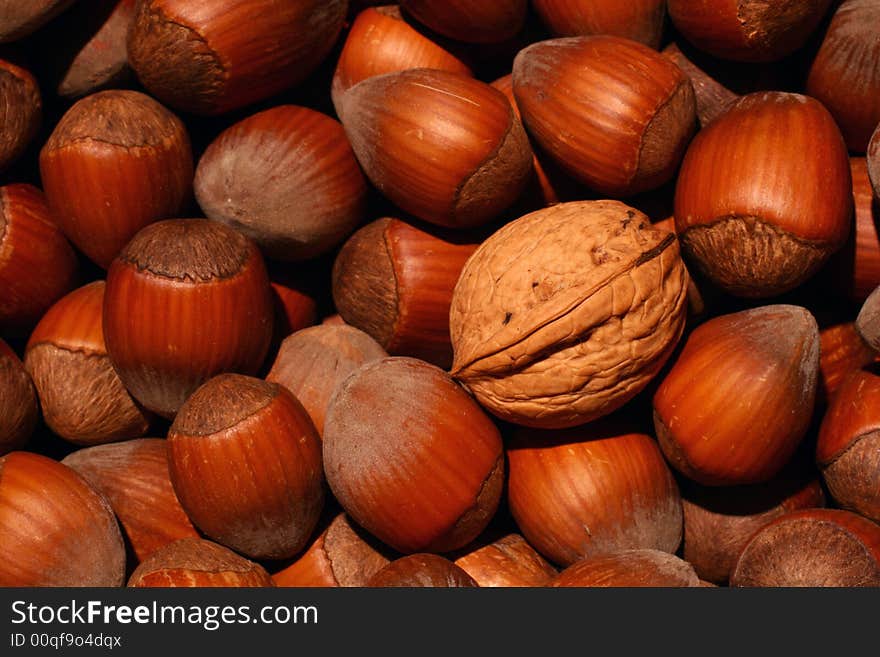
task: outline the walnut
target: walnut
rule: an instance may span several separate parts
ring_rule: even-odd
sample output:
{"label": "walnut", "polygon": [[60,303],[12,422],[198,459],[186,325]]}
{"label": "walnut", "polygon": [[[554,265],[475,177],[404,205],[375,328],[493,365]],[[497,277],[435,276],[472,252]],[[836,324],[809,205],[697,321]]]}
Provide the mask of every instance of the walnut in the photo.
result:
{"label": "walnut", "polygon": [[563,428],[585,423],[612,412],[641,391],[667,360],[681,336],[686,318],[688,278],[675,235],[652,227],[646,215],[618,201],[585,201],[560,204],[534,212],[507,224],[487,239],[467,261],[454,292],[450,314],[450,329],[455,359],[450,373],[468,388],[485,408],[503,420],[530,427]]}

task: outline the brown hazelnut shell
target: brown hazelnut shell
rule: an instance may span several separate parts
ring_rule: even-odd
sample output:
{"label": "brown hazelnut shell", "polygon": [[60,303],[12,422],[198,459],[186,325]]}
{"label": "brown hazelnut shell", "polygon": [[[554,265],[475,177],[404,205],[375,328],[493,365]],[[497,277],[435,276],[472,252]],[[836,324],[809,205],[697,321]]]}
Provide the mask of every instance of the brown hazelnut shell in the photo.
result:
{"label": "brown hazelnut shell", "polygon": [[666,0],[631,0],[627,3],[616,0],[532,0],[532,6],[542,21],[554,35],[563,37],[605,34],[627,38],[644,44],[655,49],[659,48],[666,20]]}
{"label": "brown hazelnut shell", "polygon": [[880,284],[866,299],[862,306],[856,319],[855,326],[856,333],[867,346],[874,352],[880,352]]}
{"label": "brown hazelnut shell", "polygon": [[475,2],[469,0],[401,0],[400,4],[403,10],[434,31],[456,40],[472,43],[498,43],[513,38],[524,26],[528,4],[527,0],[494,0],[490,2]]}
{"label": "brown hazelnut shell", "polygon": [[820,331],[820,380],[821,402],[827,403],[841,384],[850,373],[860,369],[874,361],[876,357],[875,351],[868,346],[860,335],[853,322],[847,322],[826,327]]}
{"label": "brown hazelnut shell", "polygon": [[535,550],[519,533],[509,533],[490,543],[477,546],[456,559],[454,563],[468,573],[480,587],[540,587],[546,585],[549,580],[557,575],[558,571]]}
{"label": "brown hazelnut shell", "polygon": [[702,68],[685,54],[677,44],[672,42],[661,53],[672,61],[687,75],[690,80],[694,91],[697,116],[702,127],[706,126],[728,109],[730,105],[738,99],[740,95],[727,87]]}
{"label": "brown hazelnut shell", "polygon": [[28,70],[8,61],[0,60],[0,96],[4,108],[2,125],[0,125],[0,171],[5,170],[21,156],[38,132],[42,118],[42,99],[38,82]]}
{"label": "brown hazelnut shell", "polygon": [[554,587],[696,587],[702,585],[692,566],[680,558],[667,552],[647,549],[637,549],[602,554],[581,560],[569,566],[547,585]]}
{"label": "brown hazelnut shell", "polygon": [[0,43],[17,41],[35,32],[54,17],[68,8],[75,0],[29,0],[25,2],[18,0],[1,0],[0,5],[0,12],[2,16],[0,23]]}
{"label": "brown hazelnut shell", "polygon": [[418,553],[402,557],[389,563],[371,577],[367,584],[368,587],[416,587],[439,588],[478,587],[476,581],[463,569],[451,561],[439,555],[428,553]]}
{"label": "brown hazelnut shell", "polygon": [[0,456],[8,452],[20,449],[25,446],[34,431],[40,416],[36,392],[32,381],[16,353],[0,337]]}

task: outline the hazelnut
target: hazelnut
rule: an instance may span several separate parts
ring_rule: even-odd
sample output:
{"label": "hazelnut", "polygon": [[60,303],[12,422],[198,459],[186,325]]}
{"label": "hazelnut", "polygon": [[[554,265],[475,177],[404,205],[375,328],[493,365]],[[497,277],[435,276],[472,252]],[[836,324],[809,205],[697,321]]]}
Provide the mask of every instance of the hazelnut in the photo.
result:
{"label": "hazelnut", "polygon": [[261,254],[254,243],[235,230],[217,222],[200,219],[158,221],[141,230],[118,255],[108,271],[104,302],[103,327],[108,355],[123,384],[144,407],[171,419],[187,397],[201,384],[221,372],[255,373],[263,362],[271,339],[273,311],[270,283]]}
{"label": "hazelnut", "polygon": [[504,475],[504,461],[500,431],[473,400],[441,369],[414,358],[390,357],[367,363],[351,374],[338,388],[328,409],[324,427],[323,450],[326,477],[333,494],[353,520],[398,552],[448,552],[465,546],[484,530],[499,505]]}
{"label": "hazelnut", "polygon": [[0,96],[4,109],[2,126],[0,124],[0,171],[4,170],[17,161],[37,134],[42,120],[42,100],[38,82],[29,71],[9,61],[0,59]]}
{"label": "hazelnut", "polygon": [[505,225],[482,243],[465,265],[452,297],[450,331],[454,352],[451,374],[466,386],[486,409],[507,422],[542,428],[564,428],[584,423],[616,410],[643,389],[670,356],[683,331],[687,308],[687,276],[674,234],[652,228],[647,216],[618,201],[566,202],[527,215]]}
{"label": "hazelnut", "polygon": [[388,217],[377,220],[360,229],[346,241],[335,260],[332,275],[332,293],[336,308],[347,323],[368,333],[390,354],[419,358],[448,369],[452,361],[452,347],[449,335],[449,313],[454,289],[466,261],[480,244],[475,235],[451,234]]}
{"label": "hazelnut", "polygon": [[745,95],[695,137],[686,154],[676,183],[674,220],[687,260],[694,263],[710,280],[729,293],[747,297],[770,297],[791,290],[807,280],[847,239],[852,215],[852,184],[846,147],[830,114],[819,102],[796,93],[770,92]]}
{"label": "hazelnut", "polygon": [[151,416],[132,399],[110,362],[103,337],[102,316],[105,281],[95,281],[70,293],[57,302],[47,311],[30,336],[25,353],[24,363],[35,384],[44,418],[50,429],[63,438],[79,445],[91,445],[139,437],[150,427]]}
{"label": "hazelnut", "polygon": [[677,359],[659,386],[653,398],[655,427],[661,448],[671,465],[690,479],[705,485],[722,486],[765,482],[773,478],[791,458],[806,433],[812,417],[819,370],[819,334],[815,318],[805,308],[789,305],[769,305],[716,317],[701,324],[691,333]]}
{"label": "hazelnut", "polygon": [[336,247],[362,222],[366,209],[367,185],[344,131],[339,122],[317,111],[293,105],[282,105],[254,114],[223,131],[207,148],[198,163],[194,184],[196,199],[207,217],[230,225],[254,240],[267,257],[287,261],[314,258]]}
{"label": "hazelnut", "polygon": [[880,352],[880,284],[871,294],[867,297],[860,310],[855,323],[855,328],[858,335],[864,343],[874,352]]}
{"label": "hazelnut", "polygon": [[520,534],[510,533],[488,544],[475,547],[463,555],[455,559],[454,563],[468,573],[480,587],[541,587],[557,574],[557,570],[538,553]]}
{"label": "hazelnut", "polygon": [[168,432],[168,459],[171,481],[182,506],[193,523],[208,537],[249,557],[259,559],[279,559],[291,557],[304,548],[319,519],[324,502],[320,439],[305,410],[292,394],[280,385],[237,374],[221,374],[204,383],[183,404]]}
{"label": "hazelnut", "polygon": [[702,585],[692,566],[680,558],[667,552],[648,549],[627,550],[594,556],[574,563],[560,573],[547,585],[554,587],[694,587]]}
{"label": "hazelnut", "polygon": [[40,416],[36,393],[31,379],[17,355],[6,342],[0,339],[0,456],[8,452],[20,449],[25,446],[33,433]]}
{"label": "hazelnut", "polygon": [[632,0],[628,2],[620,2],[616,0],[533,0],[532,5],[541,19],[554,35],[563,37],[607,34],[626,38],[640,42],[657,50],[661,42],[666,15],[666,0]]}
{"label": "hazelnut", "polygon": [[29,0],[25,2],[18,0],[0,0],[0,44],[19,40],[35,32],[53,18],[68,8],[75,0]]}
{"label": "hazelnut", "polygon": [[405,556],[389,563],[371,577],[367,584],[368,587],[423,587],[434,588],[479,587],[476,581],[461,568],[447,559],[436,554],[424,553],[418,553]]}
{"label": "hazelnut", "polygon": [[847,322],[827,327],[820,331],[820,381],[821,401],[826,404],[849,373],[858,370],[871,363],[875,359],[876,354],[860,335],[853,322]]}
{"label": "hazelnut", "polygon": [[494,0],[490,2],[475,2],[471,0],[401,0],[400,5],[406,12],[434,31],[456,40],[473,43],[498,43],[514,37],[523,27],[526,17],[528,0]]}

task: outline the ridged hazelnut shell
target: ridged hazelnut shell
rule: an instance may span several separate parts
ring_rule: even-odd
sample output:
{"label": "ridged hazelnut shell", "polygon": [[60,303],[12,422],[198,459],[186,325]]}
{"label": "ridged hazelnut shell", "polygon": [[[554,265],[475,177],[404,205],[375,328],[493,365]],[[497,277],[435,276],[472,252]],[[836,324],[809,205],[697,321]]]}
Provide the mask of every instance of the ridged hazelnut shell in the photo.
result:
{"label": "ridged hazelnut shell", "polygon": [[309,415],[319,435],[323,435],[324,422],[328,406],[339,384],[360,366],[371,361],[387,357],[386,351],[370,336],[356,327],[347,325],[321,325],[304,329],[287,337],[281,345],[266,380],[283,386],[289,390],[303,406]]}
{"label": "ridged hazelnut shell", "polygon": [[45,422],[51,430],[63,438],[79,445],[93,445],[142,436],[150,426],[151,415],[138,405],[127,391],[110,362],[103,338],[102,317],[105,281],[95,281],[70,293],[54,304],[46,313],[31,334],[25,353],[24,363],[36,386]]}
{"label": "ridged hazelnut shell", "polygon": [[674,234],[652,228],[646,215],[618,201],[561,203],[511,221],[483,242],[465,265],[454,292],[450,314],[450,331],[455,356],[451,373],[469,389],[486,409],[508,422],[541,428],[561,428],[579,425],[612,412],[641,391],[665,363],[682,334],[687,308],[687,275]]}
{"label": "ridged hazelnut shell", "polygon": [[140,3],[129,35],[128,54],[130,63],[140,81],[156,98],[174,108],[200,115],[217,115],[266,99],[305,80],[330,53],[343,27],[347,6],[347,0],[302,0],[279,3],[274,0],[145,0]]}
{"label": "ridged hazelnut shell", "polygon": [[428,553],[419,553],[405,556],[391,562],[371,577],[366,586],[371,587],[414,587],[437,588],[477,587],[476,581],[463,569],[451,561],[439,555]]}
{"label": "ridged hazelnut shell", "polygon": [[671,20],[677,30],[697,48],[722,59],[744,62],[769,62],[779,60],[801,48],[820,23],[830,4],[830,0],[779,0],[773,3],[762,0],[669,0],[667,4]]}
{"label": "ridged hazelnut shell", "polygon": [[759,483],[771,480],[790,459],[807,431],[812,417],[819,372],[819,335],[816,320],[805,308],[789,305],[770,305],[716,317],[701,324],[690,334],[676,361],[659,386],[653,398],[655,428],[662,449],[670,464],[687,477],[703,485],[722,486]]}
{"label": "ridged hazelnut shell", "polygon": [[50,213],[43,194],[39,189],[27,184],[11,184],[0,187],[0,289],[4,290],[0,298],[0,334],[6,337],[23,336],[30,332],[48,308],[77,285],[79,264],[77,256]]}
{"label": "ridged hazelnut shell", "polygon": [[212,376],[225,372],[255,373],[262,363],[270,342],[273,323],[273,309],[270,284],[262,257],[255,244],[243,235],[220,223],[201,219],[160,221],[141,230],[115,259],[108,272],[104,303],[103,328],[108,355],[125,387],[144,407],[171,419],[189,395]]}
{"label": "ridged hazelnut shell", "polygon": [[731,294],[748,297],[769,297],[787,292],[807,280],[845,241],[849,234],[853,208],[852,185],[848,155],[839,130],[827,110],[816,100],[797,94],[778,92],[759,92],[744,96],[696,136],[685,155],[676,185],[674,217],[686,258],[697,265],[710,280]]}
{"label": "ridged hazelnut shell", "polygon": [[0,562],[0,587],[118,587],[124,583],[126,560],[124,544],[116,518],[108,501],[72,469],[45,456],[29,452],[17,451],[0,457],[0,533],[3,537],[3,558]]}
{"label": "ridged hazelnut shell", "polygon": [[290,558],[304,548],[318,522],[325,501],[320,439],[306,411],[293,395],[280,385],[237,374],[223,374],[209,380],[188,398],[169,429],[167,446],[170,477],[176,494],[191,521],[208,537],[251,558],[260,559]]}
{"label": "ridged hazelnut shell", "polygon": [[672,179],[697,126],[695,99],[690,81],[675,64],[645,45],[619,37],[601,35],[597,36],[559,38],[538,42],[519,51],[513,62],[514,95],[529,135],[568,173],[600,194],[612,198],[620,198],[655,189]]}
{"label": "ridged hazelnut shell", "polygon": [[880,525],[849,511],[834,509],[810,509],[790,512],[765,526],[752,537],[739,557],[730,579],[730,585],[736,587],[880,587]]}
{"label": "ridged hazelnut shell", "polygon": [[847,0],[837,8],[811,67],[806,82],[806,93],[823,103],[835,118],[849,149],[856,153],[864,153],[874,130],[880,122],[880,40],[877,35],[880,18],[880,6],[875,0]]}
{"label": "ridged hazelnut shell", "polygon": [[127,583],[127,587],[190,588],[221,587],[274,587],[270,576],[262,566],[218,544],[199,538],[184,538],[156,550],[135,569]]}
{"label": "ridged hazelnut shell", "polygon": [[314,258],[336,247],[363,221],[366,212],[367,184],[340,122],[324,114],[304,107],[281,105],[247,117],[222,132],[206,149],[196,168],[194,187],[197,201],[207,217],[228,224],[253,239],[267,256],[278,260],[291,261]]}
{"label": "ridged hazelnut shell", "polygon": [[518,430],[507,447],[508,470],[508,501],[511,513],[524,537],[544,556],[559,566],[568,566],[580,559],[618,550],[649,548],[673,553],[678,548],[682,535],[682,509],[678,486],[655,441],[647,435],[625,432],[602,423],[561,431]]}
{"label": "ridged hazelnut shell", "polygon": [[414,358],[390,357],[365,364],[342,383],[330,403],[324,427],[323,445],[325,474],[331,490],[351,518],[389,546],[403,553],[453,551],[469,543],[487,526],[498,507],[504,476],[504,461],[500,432],[475,401],[439,368]]}
{"label": "ridged hazelnut shell", "polygon": [[564,37],[606,34],[630,39],[644,44],[655,49],[659,49],[666,17],[666,0],[631,0],[627,3],[616,0],[532,0],[532,6],[540,18],[554,35]]}
{"label": "ridged hazelnut shell", "polygon": [[584,559],[569,566],[547,585],[554,587],[661,587],[665,588],[678,587],[697,587],[702,585],[692,566],[680,558],[667,552],[647,549],[614,552]]}
{"label": "ridged hazelnut shell", "polygon": [[39,160],[41,177],[48,204],[65,234],[80,250],[101,267],[107,268],[127,242],[142,228],[150,223],[177,215],[185,208],[192,195],[193,159],[189,136],[182,121],[151,97],[133,90],[108,90],[89,95],[71,106],[57,124],[41,150]]}
{"label": "ridged hazelnut shell", "polygon": [[0,171],[5,170],[21,156],[38,132],[42,118],[42,99],[38,82],[34,76],[27,70],[8,61],[0,60],[0,100],[2,104],[0,127]]}
{"label": "ridged hazelnut shell", "polygon": [[17,354],[0,338],[0,456],[8,452],[24,447],[33,433],[40,416],[40,412],[35,387]]}
{"label": "ridged hazelnut shell", "polygon": [[860,369],[874,361],[877,356],[875,351],[868,345],[860,335],[853,321],[826,327],[820,331],[820,389],[822,393],[821,402],[827,402],[850,373]]}
{"label": "ridged hazelnut shell", "polygon": [[74,470],[107,499],[118,519],[123,533],[137,562],[141,562],[156,550],[182,538],[200,538],[177,499],[170,480],[165,439],[155,438],[140,438],[112,444],[84,448],[68,454],[61,462]]}
{"label": "ridged hazelnut shell", "polygon": [[508,588],[513,587],[542,587],[558,574],[557,570],[528,543],[520,534],[510,533],[486,545],[480,546],[455,559],[454,563],[468,573],[480,587]]}
{"label": "ridged hazelnut shell", "polygon": [[522,125],[502,93],[486,84],[465,75],[432,69],[412,69],[368,78],[353,86],[342,96],[338,112],[354,151],[367,176],[381,193],[403,210],[425,221],[444,226],[462,228],[484,224],[496,218],[514,202],[525,185],[531,170],[532,153]]}
{"label": "ridged hazelnut shell", "polygon": [[524,26],[528,4],[527,0],[494,0],[490,2],[475,2],[471,0],[401,0],[400,4],[403,10],[434,31],[456,40],[472,43],[498,43],[513,38]]}
{"label": "ridged hazelnut shell", "polygon": [[28,0],[24,3],[20,0],[1,0],[0,9],[0,43],[17,41],[34,33],[54,17],[64,11],[75,0]]}

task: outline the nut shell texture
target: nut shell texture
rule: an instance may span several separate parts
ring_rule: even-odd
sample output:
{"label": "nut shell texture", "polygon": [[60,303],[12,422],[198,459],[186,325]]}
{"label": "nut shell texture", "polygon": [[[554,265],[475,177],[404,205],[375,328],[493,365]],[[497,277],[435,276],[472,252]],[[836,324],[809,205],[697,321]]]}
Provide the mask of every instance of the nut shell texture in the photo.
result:
{"label": "nut shell texture", "polygon": [[654,229],[645,215],[615,200],[559,204],[512,221],[487,239],[467,262],[454,292],[450,314],[450,329],[454,352],[453,375],[470,389],[484,407],[506,421],[542,428],[560,428],[578,425],[611,412],[637,394],[661,368],[682,334],[686,312],[688,278],[674,234]]}

